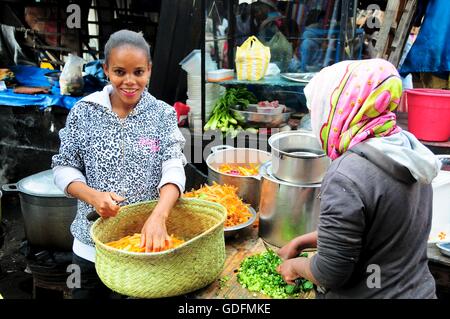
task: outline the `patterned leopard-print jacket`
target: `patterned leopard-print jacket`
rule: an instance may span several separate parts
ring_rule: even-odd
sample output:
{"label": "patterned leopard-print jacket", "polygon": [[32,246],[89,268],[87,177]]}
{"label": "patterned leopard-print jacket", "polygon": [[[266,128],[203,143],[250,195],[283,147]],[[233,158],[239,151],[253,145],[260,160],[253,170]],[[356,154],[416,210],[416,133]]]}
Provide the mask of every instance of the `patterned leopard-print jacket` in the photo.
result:
{"label": "patterned leopard-print jacket", "polygon": [[[103,102],[108,89],[97,93],[99,103],[95,103],[92,97],[78,101],[68,114],[65,128],[61,129],[59,134],[61,142],[59,154],[53,156],[52,167],[63,166],[76,168],[85,176],[87,185],[101,191],[112,191],[125,198],[124,204],[128,204],[155,199],[159,196],[157,187],[161,179],[162,169],[162,163],[172,159],[180,159],[185,166],[186,160],[182,152],[185,140],[177,126],[176,114],[174,108],[162,101],[156,99],[149,93],[145,91],[135,108],[125,119],[121,119],[108,107],[101,104],[103,93]],[[92,223],[86,219],[86,215],[94,209],[85,202],[78,200],[77,216],[71,226],[71,231],[74,237],[83,243],[92,246],[94,245],[89,233]]]}

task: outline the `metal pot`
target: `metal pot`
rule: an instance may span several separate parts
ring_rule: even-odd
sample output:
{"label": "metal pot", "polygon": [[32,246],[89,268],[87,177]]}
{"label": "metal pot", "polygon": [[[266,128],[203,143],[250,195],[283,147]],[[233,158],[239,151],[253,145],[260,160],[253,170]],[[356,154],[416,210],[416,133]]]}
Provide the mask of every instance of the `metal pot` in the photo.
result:
{"label": "metal pot", "polygon": [[47,170],[22,179],[17,184],[7,184],[2,186],[3,191],[10,191],[19,192],[22,215],[23,215],[26,238],[31,246],[49,249],[72,250],[73,237],[70,231],[70,226],[75,217],[77,209],[77,200],[74,198],[69,198],[54,185],[52,170]]}
{"label": "metal pot", "polygon": [[238,176],[219,172],[219,168],[221,164],[237,164],[241,165],[253,163],[262,164],[271,160],[271,156],[269,153],[255,149],[247,148],[236,148],[226,145],[219,145],[221,146],[212,147],[211,152],[206,161],[208,168],[208,182],[212,184],[213,180],[219,184],[226,184],[236,186],[238,189],[238,195],[242,198],[244,202],[249,204],[256,210],[258,210],[260,195],[260,176]]}
{"label": "metal pot", "polygon": [[308,132],[298,131],[288,131],[275,134],[270,137],[268,141],[271,148],[272,156],[272,169],[273,175],[279,179],[296,184],[312,184],[321,182],[330,164],[330,160],[322,149],[316,137],[312,134]]}
{"label": "metal pot", "polygon": [[260,170],[261,180],[261,197],[259,205],[259,236],[273,246],[281,247],[297,236],[317,230],[320,211],[320,203],[319,196],[321,184],[306,184],[300,185],[281,181],[274,177],[271,170],[272,163],[269,162],[261,166]]}

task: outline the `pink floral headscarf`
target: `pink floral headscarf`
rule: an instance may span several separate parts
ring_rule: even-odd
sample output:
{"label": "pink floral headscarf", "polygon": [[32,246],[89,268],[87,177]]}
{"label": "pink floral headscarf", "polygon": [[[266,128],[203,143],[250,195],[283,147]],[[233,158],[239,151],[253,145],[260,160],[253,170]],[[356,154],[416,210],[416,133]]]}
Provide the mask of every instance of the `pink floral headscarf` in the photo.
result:
{"label": "pink floral headscarf", "polygon": [[396,68],[386,60],[380,59],[372,59],[357,61],[343,61],[321,70],[304,89],[308,107],[311,111],[311,119],[313,132],[320,140],[323,148],[327,155],[333,160],[337,158],[351,147],[369,138],[387,136],[397,133],[402,129],[396,125],[396,115],[392,112],[398,106],[402,92],[402,83]]}

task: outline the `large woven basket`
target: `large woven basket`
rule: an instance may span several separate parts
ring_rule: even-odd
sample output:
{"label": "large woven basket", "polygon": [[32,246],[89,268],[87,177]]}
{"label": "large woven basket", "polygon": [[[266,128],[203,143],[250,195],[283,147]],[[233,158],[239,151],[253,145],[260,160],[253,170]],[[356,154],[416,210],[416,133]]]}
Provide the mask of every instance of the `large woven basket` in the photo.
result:
{"label": "large woven basket", "polygon": [[167,223],[168,233],[187,241],[174,249],[156,253],[140,253],[120,251],[104,244],[119,239],[127,235],[140,232],[143,225],[158,201],[143,202],[122,207],[118,215],[114,218],[100,219],[95,222],[91,229],[91,234],[96,246],[96,260],[95,264],[98,275],[105,285],[114,291],[124,295],[141,298],[156,298],[180,295],[202,288],[214,281],[220,274],[223,269],[225,260],[225,247],[223,226],[226,216],[226,210],[222,205],[198,199],[179,199],[169,216]]}

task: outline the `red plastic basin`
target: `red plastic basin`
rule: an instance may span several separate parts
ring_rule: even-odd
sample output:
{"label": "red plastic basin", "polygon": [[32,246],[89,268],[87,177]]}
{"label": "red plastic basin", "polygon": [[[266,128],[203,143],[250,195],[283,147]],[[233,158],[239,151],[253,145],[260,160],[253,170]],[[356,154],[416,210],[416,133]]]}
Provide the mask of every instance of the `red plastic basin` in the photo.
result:
{"label": "red plastic basin", "polygon": [[437,142],[448,141],[450,137],[450,90],[430,89],[411,89],[405,91],[405,94],[408,111],[408,130],[420,140]]}

